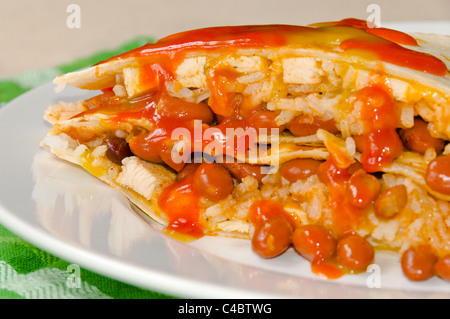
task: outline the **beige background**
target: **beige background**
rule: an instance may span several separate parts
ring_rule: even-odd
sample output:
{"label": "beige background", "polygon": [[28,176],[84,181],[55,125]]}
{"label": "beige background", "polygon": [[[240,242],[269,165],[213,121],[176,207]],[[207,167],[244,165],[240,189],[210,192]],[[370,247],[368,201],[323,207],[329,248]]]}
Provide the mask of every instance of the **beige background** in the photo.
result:
{"label": "beige background", "polygon": [[[137,36],[146,35],[158,38],[181,30],[217,25],[255,24],[268,23],[303,24],[353,17],[365,19],[371,14],[367,12],[367,6],[373,2],[381,7],[381,23],[408,21],[443,21],[450,22],[450,0],[319,0],[315,1],[295,0],[167,0],[6,0],[0,0],[0,77],[17,75],[24,71],[46,67],[51,67],[105,49],[112,49]],[[71,29],[67,27],[66,21],[70,13],[65,12],[70,3],[78,4],[81,9],[81,29]]]}

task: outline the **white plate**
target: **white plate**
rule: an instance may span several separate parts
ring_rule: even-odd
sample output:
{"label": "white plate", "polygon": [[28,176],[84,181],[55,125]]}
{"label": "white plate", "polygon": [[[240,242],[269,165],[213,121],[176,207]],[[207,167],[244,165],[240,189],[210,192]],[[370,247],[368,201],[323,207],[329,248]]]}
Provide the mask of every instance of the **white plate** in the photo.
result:
{"label": "white plate", "polygon": [[450,298],[450,284],[436,277],[423,282],[415,283],[407,280],[402,274],[398,256],[378,251],[371,272],[354,275],[348,275],[333,281],[321,279],[311,273],[310,264],[291,249],[282,256],[271,260],[264,260],[253,254],[248,241],[209,237],[188,244],[177,241],[160,233],[157,226],[133,209],[125,198],[81,169],[53,157],[39,143],[47,133],[50,127],[43,119],[43,113],[47,106],[60,101],[73,102],[97,94],[67,87],[62,93],[56,94],[52,82],[24,94],[4,107],[0,111],[0,223],[29,242],[63,259],[106,276],[144,288],[180,297],[193,298]]}
{"label": "white plate", "polygon": [[382,27],[395,29],[400,31],[407,32],[430,33],[434,33],[444,35],[450,35],[450,21],[446,21],[442,20],[443,21],[429,21],[395,22],[390,22],[382,23]]}

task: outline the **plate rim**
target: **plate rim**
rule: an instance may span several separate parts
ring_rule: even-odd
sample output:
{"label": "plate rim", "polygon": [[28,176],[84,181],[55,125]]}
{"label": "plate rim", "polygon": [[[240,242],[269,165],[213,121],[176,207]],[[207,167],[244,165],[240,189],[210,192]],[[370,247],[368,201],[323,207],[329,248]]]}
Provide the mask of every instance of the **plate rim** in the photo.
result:
{"label": "plate rim", "polygon": [[[5,208],[3,203],[0,199],[0,223],[7,229],[27,242],[47,252],[68,262],[75,262],[85,268],[112,279],[128,283],[135,286],[176,297],[187,298],[223,298],[227,297],[251,299],[268,298],[287,298],[282,295],[278,296],[264,293],[260,294],[253,290],[226,287],[194,280],[190,280],[171,274],[166,274],[153,270],[146,269],[140,266],[131,264],[105,255],[100,255],[72,244],[33,226]],[[49,89],[53,82],[46,82],[16,97],[0,107],[0,120],[10,112],[16,104],[20,104],[21,100],[33,95],[40,91]],[[398,291],[405,292],[401,289],[377,288],[377,295],[371,292],[372,296],[362,296],[362,298],[383,298],[384,291],[393,292]],[[411,291],[407,298],[424,298],[430,292],[426,291]],[[129,274],[124,269],[133,269],[133,276],[119,274]],[[320,296],[306,296],[294,298],[320,298]],[[450,297],[450,292],[443,292],[444,299]],[[191,285],[200,286],[200,289],[193,289]],[[142,278],[147,278],[144,286]],[[450,25],[450,20],[444,22]]]}

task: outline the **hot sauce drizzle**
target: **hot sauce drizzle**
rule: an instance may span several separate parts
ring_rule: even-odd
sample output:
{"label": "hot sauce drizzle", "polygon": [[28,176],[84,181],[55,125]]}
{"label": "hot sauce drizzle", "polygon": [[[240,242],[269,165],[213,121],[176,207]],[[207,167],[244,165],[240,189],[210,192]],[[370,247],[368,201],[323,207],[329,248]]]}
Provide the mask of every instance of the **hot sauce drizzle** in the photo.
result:
{"label": "hot sauce drizzle", "polygon": [[226,87],[231,83],[235,83],[235,79],[238,77],[235,71],[228,68],[219,67],[210,68],[207,78],[208,86],[210,89],[210,97],[208,102],[215,114],[227,117],[231,115],[236,111],[234,107],[236,103],[234,101],[236,97],[236,93],[232,92]]}
{"label": "hot sauce drizzle", "polygon": [[363,123],[363,147],[361,161],[366,172],[375,172],[380,170],[384,167],[391,164],[393,160],[403,152],[403,145],[401,140],[396,131],[399,124],[399,117],[396,111],[394,100],[387,87],[382,84],[373,84],[362,88],[357,94],[356,103],[361,103],[361,119]]}
{"label": "hot sauce drizzle", "polygon": [[347,185],[351,175],[347,168],[339,168],[331,157],[319,167],[318,176],[321,181],[327,185],[329,192],[330,206],[333,222],[331,229],[336,236],[341,236],[350,231],[355,230],[360,223],[362,219],[365,209],[351,204],[350,199],[347,194]]}
{"label": "hot sauce drizzle", "polygon": [[174,78],[171,63],[167,57],[160,57],[159,61],[155,63],[143,63],[140,67],[139,77],[139,81],[140,85],[144,87],[148,90],[159,90],[157,91],[165,90],[165,86],[166,82]]}
{"label": "hot sauce drizzle", "polygon": [[169,234],[181,234],[195,239],[203,236],[203,228],[200,221],[200,208],[199,204],[200,196],[199,192],[193,187],[193,175],[191,174],[187,176],[187,177],[164,188],[158,200],[158,204],[167,215],[170,218],[165,230]]}
{"label": "hot sauce drizzle", "polygon": [[417,41],[409,35],[399,31],[383,28],[369,27],[366,21],[355,19],[346,19],[339,21],[315,24],[307,27],[288,25],[257,25],[218,27],[206,28],[182,32],[166,37],[152,44],[151,43],[99,63],[117,59],[138,58],[147,64],[159,64],[167,74],[173,74],[174,69],[187,54],[194,50],[212,51],[217,50],[224,53],[228,49],[278,47],[289,45],[311,46],[315,45],[333,50],[337,47],[349,54],[359,55],[361,51],[367,52],[364,57],[369,58],[373,55],[377,59],[389,63],[440,76],[444,76],[447,72],[447,68],[444,62],[432,55],[418,52],[402,46],[418,46]]}
{"label": "hot sauce drizzle", "polygon": [[311,262],[311,271],[318,276],[327,279],[332,280],[337,279],[341,277],[345,274],[344,270],[336,263],[338,265],[334,265],[335,262],[316,260],[318,261],[315,261]]}
{"label": "hot sauce drizzle", "polygon": [[317,25],[328,25],[345,26],[357,28],[361,29],[367,32],[378,36],[382,38],[399,44],[413,46],[418,46],[417,41],[411,36],[403,32],[391,29],[379,27],[368,21],[350,18],[335,22],[321,23]]}

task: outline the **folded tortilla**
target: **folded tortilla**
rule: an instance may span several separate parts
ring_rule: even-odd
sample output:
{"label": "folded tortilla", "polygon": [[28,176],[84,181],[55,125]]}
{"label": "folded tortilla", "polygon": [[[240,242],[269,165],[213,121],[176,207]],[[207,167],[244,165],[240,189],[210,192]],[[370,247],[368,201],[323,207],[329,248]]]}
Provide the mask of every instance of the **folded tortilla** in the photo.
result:
{"label": "folded tortilla", "polygon": [[[321,224],[339,234],[352,230],[369,239],[376,245],[401,252],[412,245],[427,243],[439,257],[450,253],[450,195],[429,186],[426,181],[427,165],[437,157],[448,153],[447,143],[450,139],[450,37],[430,34],[407,34],[393,30],[368,27],[364,20],[347,19],[341,21],[316,24],[307,27],[282,25],[215,27],[184,32],[170,36],[79,71],[58,76],[54,82],[61,87],[67,85],[88,90],[101,90],[96,97],[74,103],[61,102],[48,108],[44,116],[53,126],[43,142],[58,157],[81,166],[95,176],[120,191],[145,213],[163,225],[168,226],[175,218],[159,207],[158,200],[163,190],[179,182],[177,176],[187,162],[177,163],[167,157],[174,150],[188,150],[189,156],[195,153],[191,140],[167,135],[169,125],[183,126],[192,132],[195,120],[203,119],[205,106],[212,112],[214,118],[200,124],[204,130],[216,128],[229,119],[230,127],[250,128],[257,123],[249,120],[254,111],[269,112],[279,131],[257,134],[254,144],[262,147],[256,152],[233,152],[224,154],[233,159],[233,165],[248,165],[269,168],[260,181],[253,174],[233,175],[234,183],[232,192],[224,199],[216,201],[199,197],[196,225],[202,234],[251,238],[254,227],[248,217],[249,207],[256,202],[269,199],[279,203],[300,224]],[[344,216],[335,212],[330,186],[316,174],[292,182],[285,179],[280,172],[284,164],[298,158],[310,158],[322,162],[331,161],[343,170],[360,163],[365,172],[376,176],[383,191],[398,185],[406,185],[408,199],[402,210],[392,217],[384,218],[376,215],[372,204],[357,212],[357,216]],[[390,143],[398,138],[399,131],[414,128],[416,118],[426,122],[429,135],[443,142],[444,147],[437,151],[431,148],[422,153],[402,144],[398,153],[390,154]],[[335,122],[336,131],[320,127],[311,134],[295,134],[291,123],[298,118]],[[122,146],[130,146],[131,152],[118,161],[111,157],[110,139],[119,139]],[[163,141],[153,155],[146,141],[158,135]],[[217,150],[201,148],[199,153],[218,161]],[[198,118],[195,112],[171,111],[176,103],[189,110],[200,109]],[[380,145],[375,140],[381,131],[391,133]],[[384,100],[382,108],[367,106],[380,98]],[[365,148],[358,147],[358,139],[366,135]],[[176,218],[181,219],[184,213],[179,211]],[[372,154],[365,153],[368,148],[374,150]]]}

